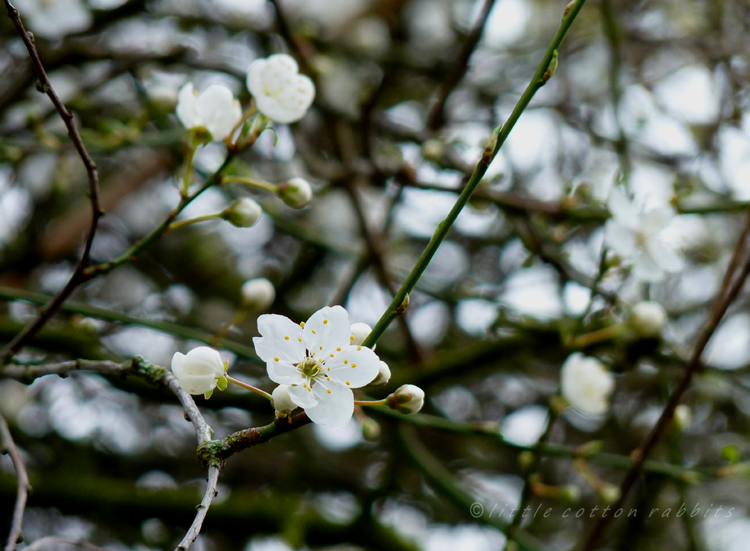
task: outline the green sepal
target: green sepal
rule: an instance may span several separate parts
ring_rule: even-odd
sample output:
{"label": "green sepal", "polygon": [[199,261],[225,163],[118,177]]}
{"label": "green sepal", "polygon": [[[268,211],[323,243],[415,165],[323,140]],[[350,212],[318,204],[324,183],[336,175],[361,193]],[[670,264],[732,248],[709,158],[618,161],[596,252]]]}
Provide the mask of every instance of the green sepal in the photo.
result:
{"label": "green sepal", "polygon": [[218,378],[217,382],[217,386],[220,391],[224,391],[227,387],[228,383],[228,381],[226,377],[223,376]]}
{"label": "green sepal", "polygon": [[213,389],[206,393],[204,393],[204,397],[207,401],[210,398],[213,393]]}

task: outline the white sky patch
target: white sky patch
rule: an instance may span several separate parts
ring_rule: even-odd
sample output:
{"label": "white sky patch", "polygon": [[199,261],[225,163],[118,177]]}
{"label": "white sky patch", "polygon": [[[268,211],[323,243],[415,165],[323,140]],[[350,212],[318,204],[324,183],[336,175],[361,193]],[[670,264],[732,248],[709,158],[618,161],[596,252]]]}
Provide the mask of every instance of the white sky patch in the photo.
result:
{"label": "white sky patch", "polygon": [[730,317],[721,324],[706,347],[705,358],[707,364],[721,369],[732,370],[747,365],[750,361],[750,340],[748,336],[750,332],[750,313],[741,313]]}
{"label": "white sky patch", "polygon": [[447,304],[441,301],[433,301],[416,308],[409,318],[409,324],[412,334],[417,342],[424,346],[433,346],[442,340],[450,324],[450,310]]}
{"label": "white sky patch", "polygon": [[511,161],[517,169],[528,171],[550,164],[557,158],[559,145],[558,118],[552,111],[537,109],[523,114],[514,127],[509,136],[504,147],[508,153]]}
{"label": "white sky patch", "polygon": [[488,329],[497,317],[499,307],[495,304],[481,299],[459,300],[456,309],[456,321],[458,325],[462,330],[471,335],[480,337],[485,335]]}
{"label": "white sky patch", "polygon": [[562,304],[560,299],[556,273],[550,266],[538,265],[526,269],[522,269],[510,276],[506,282],[507,289],[501,294],[501,300],[509,307],[523,314],[541,318],[553,318],[562,315]]}
{"label": "white sky patch", "polygon": [[496,529],[487,526],[465,525],[452,526],[446,525],[436,525],[431,527],[424,545],[426,551],[454,551],[458,549],[465,551],[495,551],[504,547],[506,540],[505,536]]}
{"label": "white sky patch", "polygon": [[359,424],[353,417],[348,423],[340,427],[334,428],[313,423],[313,432],[316,439],[323,447],[333,451],[342,451],[352,447],[364,441]]}
{"label": "white sky patch", "polygon": [[520,445],[530,446],[537,443],[539,439],[545,431],[549,421],[548,408],[538,405],[530,405],[514,412],[504,418],[502,425],[501,432],[504,439],[509,442]]}
{"label": "white sky patch", "polygon": [[[482,41],[490,47],[502,47],[512,44],[522,38],[527,33],[527,25],[531,14],[529,3],[524,0],[499,0],[492,9],[483,32]],[[476,2],[472,20],[476,19],[481,3]]]}
{"label": "white sky patch", "polygon": [[670,113],[685,120],[686,122],[696,124],[707,124],[715,121],[719,114],[719,94],[713,78],[708,69],[701,65],[693,65],[681,68],[658,82],[654,87],[655,95]]}

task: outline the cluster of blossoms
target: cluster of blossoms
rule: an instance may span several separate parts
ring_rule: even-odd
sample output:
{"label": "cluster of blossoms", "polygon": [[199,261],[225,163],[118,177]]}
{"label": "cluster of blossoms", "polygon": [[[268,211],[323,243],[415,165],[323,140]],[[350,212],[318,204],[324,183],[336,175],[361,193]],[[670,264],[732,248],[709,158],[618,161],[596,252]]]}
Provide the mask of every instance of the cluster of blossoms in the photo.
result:
{"label": "cluster of blossoms", "polygon": [[613,376],[598,359],[586,356],[579,352],[570,355],[563,364],[561,371],[561,387],[562,395],[571,406],[582,413],[593,416],[599,416],[605,414],[609,408],[609,399],[614,390],[615,381]]}
{"label": "cluster of blossoms", "polygon": [[[255,60],[248,68],[246,83],[249,91],[253,95],[258,112],[268,120],[280,123],[291,123],[302,119],[314,100],[315,88],[309,77],[299,74],[297,63],[292,57],[285,54],[277,54],[264,59]],[[208,131],[212,141],[224,141],[243,120],[241,107],[230,89],[220,84],[214,84],[199,93],[194,88],[193,83],[186,83],[179,92],[176,112],[179,119],[187,129],[197,131]]]}
{"label": "cluster of blossoms", "polygon": [[[258,329],[261,336],[254,338],[256,353],[266,364],[269,378],[279,385],[272,393],[272,404],[279,417],[286,417],[299,406],[313,422],[335,427],[345,424],[352,416],[355,404],[353,389],[387,384],[390,377],[390,369],[371,349],[361,345],[371,330],[366,324],[350,324],[347,311],[339,306],[321,308],[305,322],[298,324],[283,316],[271,314],[258,317]],[[226,373],[227,366],[222,362],[217,351],[206,347],[199,347],[184,355],[176,352],[172,361],[172,369],[183,389],[192,394],[210,394],[217,386],[223,390],[228,381],[235,382]],[[383,400],[363,405],[384,405],[403,413],[416,413],[424,404],[424,391],[413,385],[404,385]],[[243,288],[243,301],[251,302],[268,298],[268,289],[263,280],[250,280]]]}
{"label": "cluster of blossoms", "polygon": [[664,231],[674,218],[675,213],[672,208],[665,206],[645,210],[630,200],[623,190],[616,186],[611,190],[607,204],[611,215],[605,226],[605,243],[626,262],[632,263],[633,274],[638,279],[649,282],[656,282],[662,280],[665,273],[673,273],[682,269],[685,263],[677,251],[676,244],[666,237]]}

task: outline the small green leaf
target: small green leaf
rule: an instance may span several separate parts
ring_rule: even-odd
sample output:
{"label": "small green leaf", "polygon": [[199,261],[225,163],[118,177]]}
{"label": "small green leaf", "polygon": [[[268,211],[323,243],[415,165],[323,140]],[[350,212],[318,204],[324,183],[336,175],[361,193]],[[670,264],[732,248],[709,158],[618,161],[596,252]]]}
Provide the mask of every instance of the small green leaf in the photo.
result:
{"label": "small green leaf", "polygon": [[218,387],[220,391],[224,391],[227,387],[228,383],[228,381],[226,377],[223,376],[218,378],[217,383],[217,387]]}

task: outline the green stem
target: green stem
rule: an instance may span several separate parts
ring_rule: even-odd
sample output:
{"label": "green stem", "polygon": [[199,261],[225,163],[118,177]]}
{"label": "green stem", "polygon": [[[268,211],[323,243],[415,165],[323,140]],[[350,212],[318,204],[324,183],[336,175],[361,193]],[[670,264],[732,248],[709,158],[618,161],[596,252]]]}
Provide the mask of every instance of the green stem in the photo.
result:
{"label": "green stem", "polygon": [[572,348],[584,348],[594,344],[621,336],[628,327],[623,323],[620,324],[616,324],[587,334],[576,337],[571,341],[569,346]]}
{"label": "green stem", "polygon": [[151,245],[167,231],[174,220],[195,198],[202,194],[205,190],[218,183],[222,173],[234,158],[230,153],[217,171],[213,173],[193,195],[181,197],[180,201],[177,206],[173,209],[162,223],[149,234],[135,244],[127,251],[115,259],[105,263],[95,265],[86,269],[83,274],[84,279],[90,279],[107,273],[131,261],[145,249]]}
{"label": "green stem", "polygon": [[199,216],[195,218],[176,221],[170,224],[167,231],[170,231],[196,223],[216,219],[222,217],[222,213],[213,213],[215,214],[210,214]]}
{"label": "green stem", "polygon": [[387,398],[385,398],[385,399],[373,401],[360,401],[356,400],[355,399],[354,404],[360,406],[370,406],[374,407],[379,406],[386,406],[387,404]]}
{"label": "green stem", "polygon": [[258,388],[238,380],[232,377],[225,374],[226,379],[230,382],[236,385],[251,391],[264,397],[269,400],[272,400],[272,395]]}
{"label": "green stem", "polygon": [[186,170],[181,189],[181,196],[186,198],[189,194],[189,188],[190,186],[193,167],[193,162],[196,150],[197,150],[197,146],[191,146],[188,153],[187,159]]}
{"label": "green stem", "polygon": [[526,89],[505,123],[494,130],[481,158],[477,164],[472,175],[446,218],[439,223],[430,241],[402,286],[366,340],[363,345],[371,348],[379,339],[393,320],[399,315],[399,307],[420,278],[460,213],[465,206],[514,126],[538,90],[545,84],[549,77],[548,68],[557,54],[558,49],[569,29],[587,0],[577,0],[563,17],[560,25],[540,64]]}
{"label": "green stem", "polygon": [[249,187],[253,187],[267,190],[276,193],[277,191],[277,186],[263,181],[247,177],[231,176],[225,176],[221,179],[223,184],[230,183],[238,183]]}

